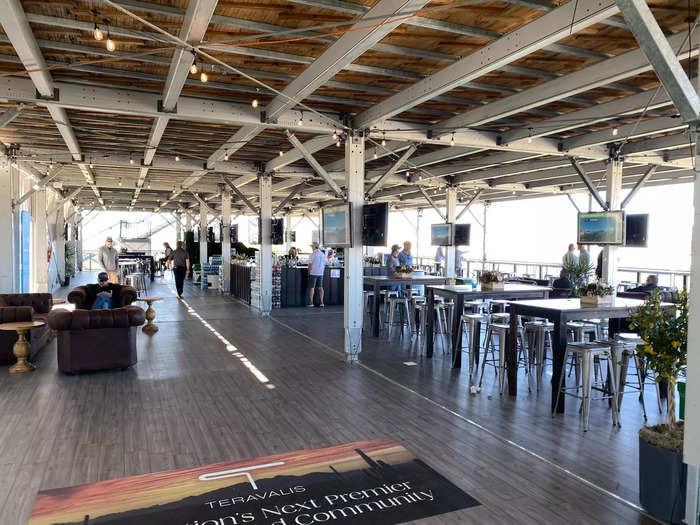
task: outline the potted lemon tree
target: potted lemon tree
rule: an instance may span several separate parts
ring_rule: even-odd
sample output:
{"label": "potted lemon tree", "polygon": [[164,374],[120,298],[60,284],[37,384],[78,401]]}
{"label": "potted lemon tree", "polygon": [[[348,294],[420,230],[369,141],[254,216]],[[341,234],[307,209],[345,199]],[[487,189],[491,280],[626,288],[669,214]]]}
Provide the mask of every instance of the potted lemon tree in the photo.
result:
{"label": "potted lemon tree", "polygon": [[681,523],[684,516],[687,472],[687,466],[682,462],[683,444],[683,422],[676,422],[675,392],[678,376],[685,369],[687,361],[688,297],[686,290],[680,293],[675,309],[663,307],[659,291],[655,290],[630,318],[632,329],[637,331],[643,342],[637,346],[637,351],[646,368],[654,371],[658,382],[667,384],[667,423],[642,427],[639,432],[639,487],[641,504],[653,517],[672,523]]}

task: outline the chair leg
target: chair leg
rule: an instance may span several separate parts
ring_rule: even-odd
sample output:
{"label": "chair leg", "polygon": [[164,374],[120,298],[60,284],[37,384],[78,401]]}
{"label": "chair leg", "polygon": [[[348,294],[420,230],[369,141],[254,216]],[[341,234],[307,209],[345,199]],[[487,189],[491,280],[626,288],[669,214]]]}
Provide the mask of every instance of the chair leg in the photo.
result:
{"label": "chair leg", "polygon": [[485,369],[486,363],[488,359],[489,345],[490,347],[492,335],[492,331],[490,327],[488,327],[486,333],[485,344],[484,357],[482,361],[481,376],[480,374],[479,388],[481,388],[483,380]]}
{"label": "chair leg", "polygon": [[387,339],[390,339],[391,335],[391,332],[394,321],[394,317],[395,309],[394,305],[391,302],[387,303],[392,305],[389,308],[388,314],[387,333]]}
{"label": "chair leg", "polygon": [[[611,390],[612,399],[617,401],[619,393],[618,395],[617,381],[615,381],[615,369],[613,364],[612,359],[608,359],[608,373],[611,378],[609,382]],[[612,408],[612,417],[613,425],[616,426],[621,427],[620,419],[619,418],[618,405],[615,401],[611,404]]]}
{"label": "chair leg", "polygon": [[409,335],[413,334],[412,333],[412,327],[410,311],[408,303],[406,303],[408,302],[404,303],[404,308],[406,313],[407,325]]}
{"label": "chair leg", "polygon": [[582,406],[584,425],[584,431],[585,433],[588,429],[590,406],[590,398],[592,385],[591,378],[591,371],[592,365],[590,352],[582,352],[581,367],[583,397]]}
{"label": "chair leg", "polygon": [[[504,388],[505,364],[505,337],[499,333],[498,338],[499,342],[498,357],[499,386],[499,394],[503,394]],[[516,370],[517,368],[517,361],[516,359]]]}
{"label": "chair leg", "polygon": [[638,383],[640,387],[640,400],[642,405],[644,420],[647,421],[647,415],[645,406],[644,393],[645,388],[643,370],[642,371],[641,361],[635,353],[633,356],[636,372]]}

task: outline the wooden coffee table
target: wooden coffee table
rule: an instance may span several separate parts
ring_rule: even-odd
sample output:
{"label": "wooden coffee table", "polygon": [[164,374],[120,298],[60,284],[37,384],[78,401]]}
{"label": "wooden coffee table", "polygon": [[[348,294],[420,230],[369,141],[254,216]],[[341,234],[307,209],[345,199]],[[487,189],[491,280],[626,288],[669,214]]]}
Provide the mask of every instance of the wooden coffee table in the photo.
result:
{"label": "wooden coffee table", "polygon": [[17,359],[17,363],[13,365],[9,368],[9,373],[20,373],[31,372],[35,370],[36,366],[28,362],[27,359],[31,353],[31,346],[24,335],[33,328],[44,326],[45,323],[40,321],[26,321],[24,322],[13,322],[0,324],[0,330],[16,331],[18,335],[18,339],[13,346],[13,354]]}
{"label": "wooden coffee table", "polygon": [[152,304],[157,301],[163,300],[163,297],[147,297],[136,299],[139,301],[146,302],[148,305],[145,315],[147,323],[142,330],[148,334],[152,334],[156,333],[160,329],[153,322],[156,316],[155,310],[152,308]]}

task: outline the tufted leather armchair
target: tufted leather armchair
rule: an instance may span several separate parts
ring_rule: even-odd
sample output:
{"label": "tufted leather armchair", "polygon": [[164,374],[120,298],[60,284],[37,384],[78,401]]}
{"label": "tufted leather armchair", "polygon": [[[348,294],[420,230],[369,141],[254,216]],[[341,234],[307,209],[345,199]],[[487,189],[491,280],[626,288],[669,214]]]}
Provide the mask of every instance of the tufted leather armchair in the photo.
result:
{"label": "tufted leather armchair", "polygon": [[137,348],[136,344],[137,328],[145,323],[145,311],[137,306],[129,305],[111,310],[77,310],[71,311],[59,309],[53,311],[48,315],[49,326],[57,332],[57,349],[58,367],[62,372],[71,373],[119,368],[126,369],[137,362]]}
{"label": "tufted leather armchair", "polygon": [[[52,306],[52,295],[47,293],[35,293],[31,294],[0,294],[0,323],[23,321],[46,321]],[[8,331],[0,331],[0,365],[14,364],[16,360],[12,352],[12,348],[17,340],[16,333]],[[30,330],[28,336],[32,349],[32,356],[45,346],[51,339],[51,331],[47,325]]]}
{"label": "tufted leather armchair", "polygon": [[[73,289],[69,294],[67,300],[75,305],[77,309],[91,309],[98,294],[101,290],[98,284],[89,284],[84,286],[79,286]],[[129,305],[137,300],[137,290],[130,286],[114,284],[114,288],[112,301],[114,309]]]}

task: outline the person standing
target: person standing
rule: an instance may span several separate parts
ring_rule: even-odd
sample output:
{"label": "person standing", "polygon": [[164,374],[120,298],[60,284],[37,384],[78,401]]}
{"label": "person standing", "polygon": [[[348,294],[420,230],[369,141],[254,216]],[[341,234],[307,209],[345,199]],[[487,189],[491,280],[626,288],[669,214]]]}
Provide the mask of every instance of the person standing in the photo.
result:
{"label": "person standing", "polygon": [[160,261],[162,271],[170,267],[170,263],[171,255],[173,251],[171,247],[168,242],[163,242],[164,250],[164,257]]}
{"label": "person standing", "polygon": [[405,241],[403,244],[403,250],[398,254],[398,258],[399,264],[403,266],[407,265],[413,267],[413,260],[411,252],[412,245],[410,241]]}
{"label": "person standing", "polygon": [[119,256],[117,251],[113,246],[113,241],[112,237],[107,237],[104,246],[100,247],[98,254],[98,260],[103,272],[107,273],[109,281],[117,284],[119,275],[119,268],[118,264]]}
{"label": "person standing", "polygon": [[578,257],[575,252],[575,246],[573,243],[568,245],[568,250],[565,254],[562,259],[562,263],[564,268],[568,265],[574,265],[578,264]]}
{"label": "person standing", "polygon": [[590,254],[585,245],[581,244],[578,244],[578,248],[579,252],[578,260],[583,264],[587,266],[590,264]]}
{"label": "person standing", "polygon": [[326,263],[326,256],[320,251],[318,242],[312,242],[312,253],[309,259],[309,264],[308,268],[309,274],[309,302],[308,307],[314,307],[314,300],[315,290],[318,286],[319,291],[320,307],[324,307],[324,297],[323,280]]}
{"label": "person standing", "polygon": [[435,259],[436,272],[440,272],[442,265],[445,260],[445,257],[444,252],[442,246],[438,246],[436,252],[434,261]]}
{"label": "person standing", "polygon": [[182,241],[177,241],[175,250],[171,254],[170,258],[172,262],[174,276],[175,280],[177,295],[179,299],[182,299],[184,280],[186,276],[190,271],[190,261],[188,253],[184,250]]}

